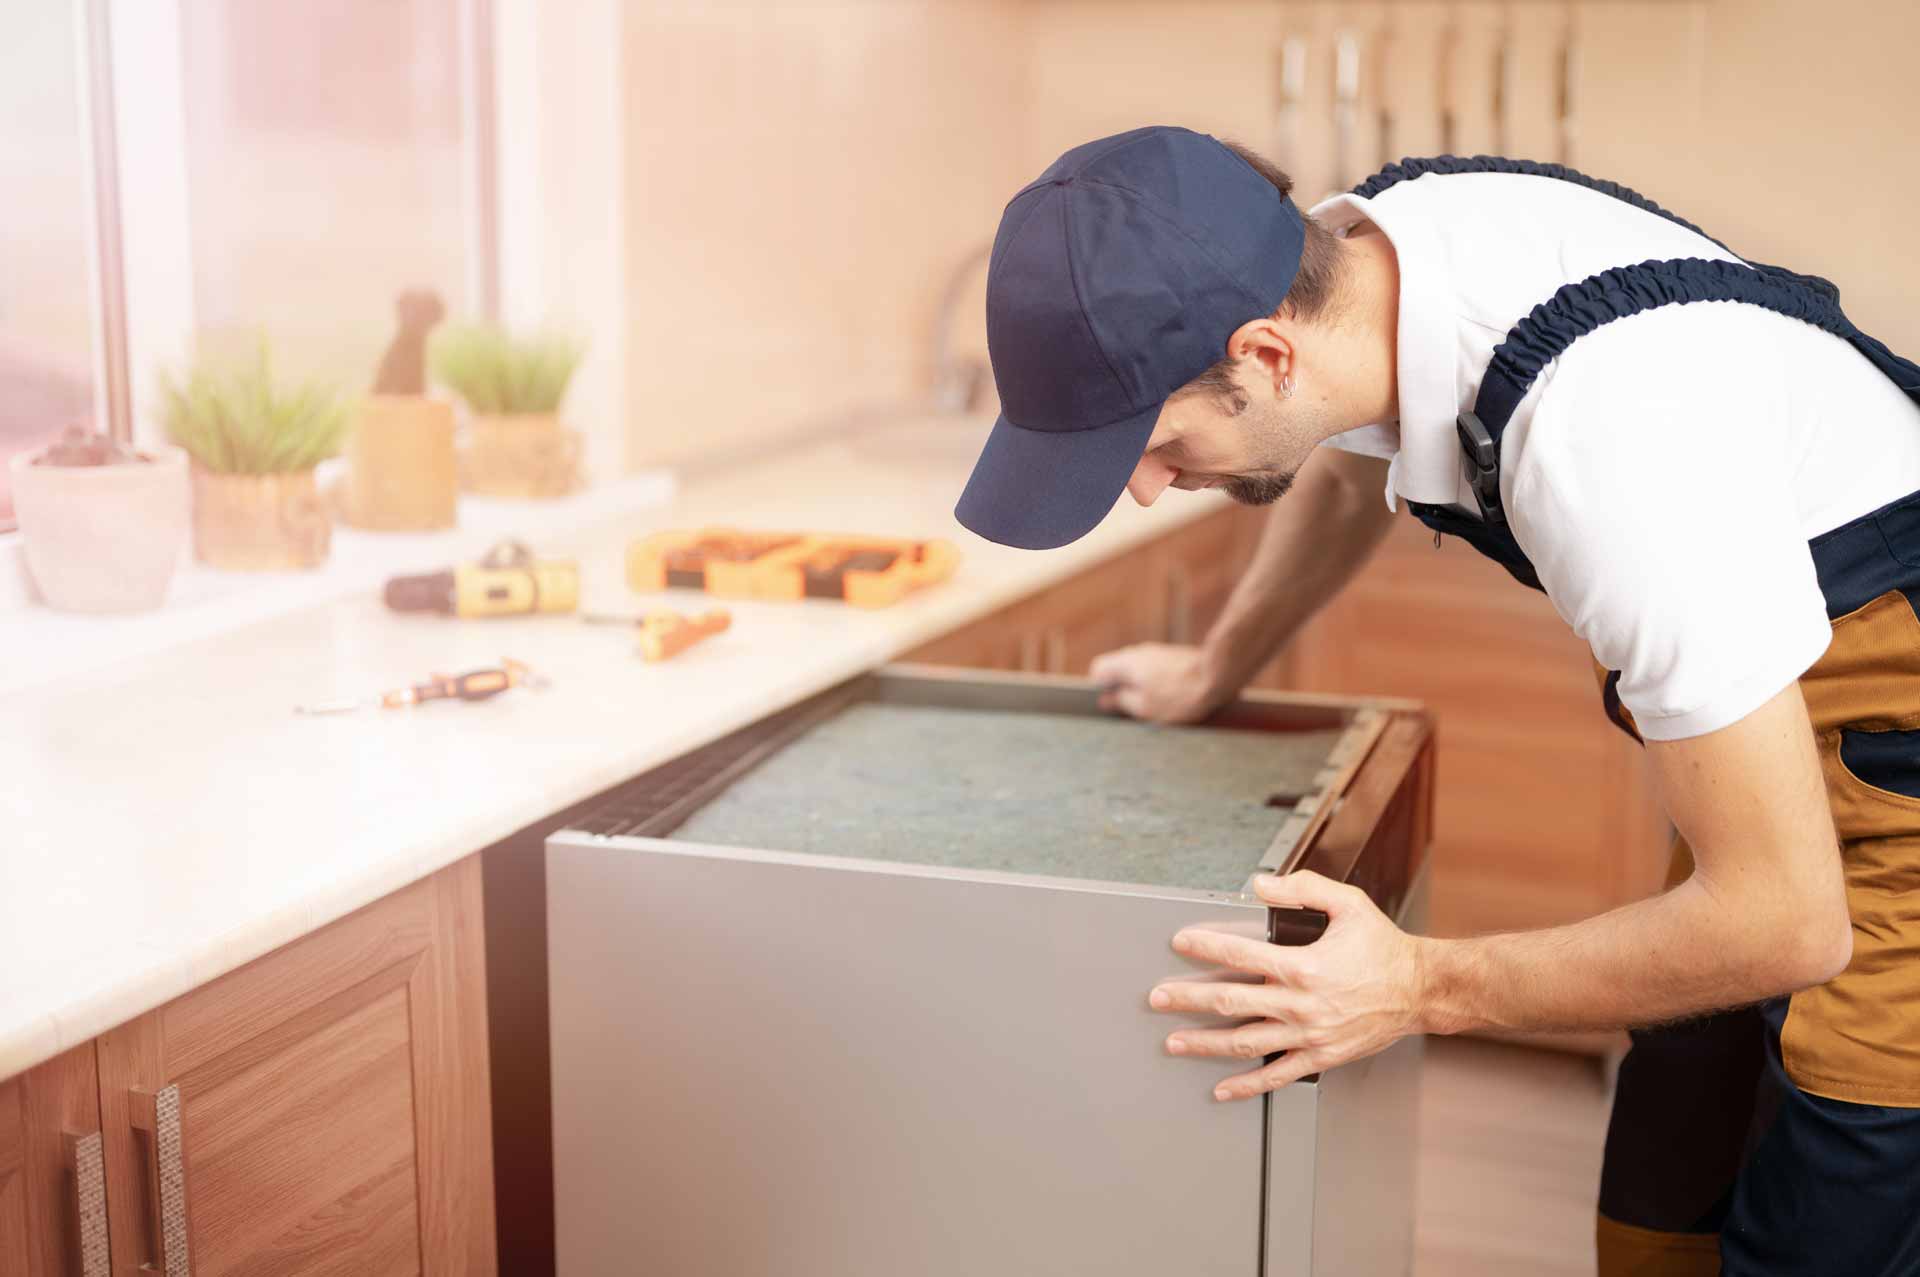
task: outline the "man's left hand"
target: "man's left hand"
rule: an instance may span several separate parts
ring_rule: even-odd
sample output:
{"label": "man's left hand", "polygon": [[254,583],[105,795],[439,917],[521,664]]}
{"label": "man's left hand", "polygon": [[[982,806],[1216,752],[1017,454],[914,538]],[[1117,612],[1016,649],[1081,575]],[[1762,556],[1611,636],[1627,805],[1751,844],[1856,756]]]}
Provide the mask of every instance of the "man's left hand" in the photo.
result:
{"label": "man's left hand", "polygon": [[1179,1030],[1167,1038],[1166,1049],[1176,1055],[1256,1059],[1284,1051],[1277,1060],[1217,1084],[1216,1100],[1249,1099],[1337,1065],[1381,1051],[1402,1037],[1421,1031],[1423,969],[1420,940],[1399,930],[1362,891],[1307,870],[1281,876],[1262,876],[1253,884],[1260,898],[1275,907],[1304,907],[1325,911],[1329,920],[1324,934],[1310,946],[1280,946],[1202,927],[1190,927],[1175,935],[1172,947],[1183,955],[1262,977],[1263,983],[1167,981],[1153,989],[1149,1004],[1157,1010],[1249,1019],[1235,1028]]}

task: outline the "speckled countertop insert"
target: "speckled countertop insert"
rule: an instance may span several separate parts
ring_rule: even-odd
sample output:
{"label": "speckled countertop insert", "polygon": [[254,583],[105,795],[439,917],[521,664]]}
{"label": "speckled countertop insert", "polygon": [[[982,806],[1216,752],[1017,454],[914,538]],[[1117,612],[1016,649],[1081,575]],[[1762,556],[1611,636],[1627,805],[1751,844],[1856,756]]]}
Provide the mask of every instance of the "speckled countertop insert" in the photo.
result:
{"label": "speckled countertop insert", "polygon": [[1288,810],[1265,805],[1270,794],[1307,790],[1340,736],[1338,731],[1274,733],[1214,728],[1154,726],[1120,718],[859,703],[803,734],[691,816],[671,837],[701,843],[1208,890],[1239,890],[1288,816]]}

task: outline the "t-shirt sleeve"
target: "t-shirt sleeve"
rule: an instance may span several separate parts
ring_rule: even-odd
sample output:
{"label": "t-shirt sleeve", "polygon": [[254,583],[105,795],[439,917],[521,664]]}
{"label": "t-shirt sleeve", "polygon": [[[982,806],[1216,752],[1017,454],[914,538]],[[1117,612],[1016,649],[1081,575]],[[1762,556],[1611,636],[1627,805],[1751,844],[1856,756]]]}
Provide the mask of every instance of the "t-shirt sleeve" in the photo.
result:
{"label": "t-shirt sleeve", "polygon": [[1740,720],[1804,673],[1824,653],[1832,632],[1794,497],[1789,422],[1766,377],[1713,377],[1675,352],[1690,348],[1663,315],[1646,315],[1639,323],[1605,327],[1585,337],[1563,357],[1523,439],[1507,493],[1509,517],[1557,610],[1606,667],[1620,671],[1619,695],[1647,740],[1699,736]]}

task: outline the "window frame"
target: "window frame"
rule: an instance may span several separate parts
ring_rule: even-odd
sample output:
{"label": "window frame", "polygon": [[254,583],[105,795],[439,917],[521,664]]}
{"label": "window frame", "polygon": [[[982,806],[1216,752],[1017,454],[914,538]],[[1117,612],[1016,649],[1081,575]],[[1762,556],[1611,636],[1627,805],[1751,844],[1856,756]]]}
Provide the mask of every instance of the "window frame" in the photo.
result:
{"label": "window frame", "polygon": [[[598,480],[625,473],[628,390],[626,375],[624,6],[617,0],[585,0],[542,8],[536,0],[454,0],[459,9],[464,221],[468,227],[467,282],[471,316],[525,330],[554,324],[579,329],[589,343],[569,396],[569,415],[585,427],[589,473]],[[151,390],[162,369],[181,366],[193,356],[196,322],[180,0],[79,0],[75,12],[83,143],[89,148],[88,259],[97,429],[133,443],[159,443],[164,433],[149,411]],[[590,258],[565,251],[571,245],[590,245]]]}

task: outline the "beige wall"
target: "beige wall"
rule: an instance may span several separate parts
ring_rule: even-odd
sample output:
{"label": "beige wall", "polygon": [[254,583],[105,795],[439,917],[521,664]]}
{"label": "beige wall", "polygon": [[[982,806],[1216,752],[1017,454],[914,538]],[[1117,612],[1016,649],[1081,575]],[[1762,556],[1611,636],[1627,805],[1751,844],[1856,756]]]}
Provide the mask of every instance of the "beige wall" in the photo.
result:
{"label": "beige wall", "polygon": [[[1920,204],[1909,126],[1920,121],[1920,79],[1904,63],[1920,45],[1920,6],[1899,0],[1830,0],[1817,11],[1785,0],[790,0],[634,1],[628,12],[630,377],[636,407],[631,461],[670,461],[749,446],[878,402],[908,403],[928,385],[926,353],[939,291],[954,263],[991,236],[1005,198],[1065,147],[1147,122],[1186,124],[1276,153],[1309,200],[1405,154],[1492,151],[1567,162],[1642,190],[1752,256],[1833,277],[1859,323],[1908,354],[1920,352],[1920,255],[1907,250],[1909,210]],[[1343,38],[1357,51],[1357,92],[1343,131],[1333,72]],[[1571,117],[1562,127],[1562,63],[1572,41]],[[969,297],[965,340],[979,346],[979,288]],[[1290,41],[1307,75],[1291,87],[1281,73]]]}
{"label": "beige wall", "polygon": [[628,10],[629,387],[633,409],[631,464],[670,462],[738,449],[875,403],[906,403],[929,383],[927,352],[940,289],[967,252],[991,238],[1000,209],[1023,177],[1018,140],[1024,100],[1023,7],[1011,0],[635,0]]}
{"label": "beige wall", "polygon": [[[1854,321],[1910,358],[1920,352],[1920,256],[1912,248],[1913,209],[1920,206],[1920,165],[1914,164],[1914,128],[1920,124],[1920,80],[1910,62],[1920,44],[1920,7],[1905,0],[1830,0],[1817,6],[1776,0],[1713,0],[1669,7],[1678,12],[1660,21],[1677,36],[1662,74],[1647,76],[1638,93],[1617,92],[1605,128],[1597,109],[1583,109],[1581,163],[1612,166],[1749,257],[1827,276],[1841,286],[1843,302]],[[1659,5],[1597,6],[1606,37],[1593,52],[1587,81],[1597,81],[1603,52],[1621,67],[1643,43],[1623,26]]]}

